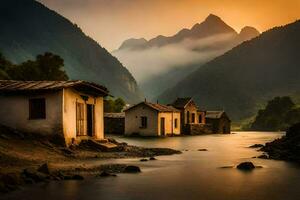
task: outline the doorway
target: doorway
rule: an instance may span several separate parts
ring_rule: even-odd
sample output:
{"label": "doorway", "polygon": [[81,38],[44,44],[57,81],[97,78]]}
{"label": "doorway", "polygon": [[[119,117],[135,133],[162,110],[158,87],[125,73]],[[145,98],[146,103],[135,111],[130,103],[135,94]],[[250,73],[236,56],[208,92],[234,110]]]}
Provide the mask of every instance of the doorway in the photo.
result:
{"label": "doorway", "polygon": [[87,135],[91,137],[94,136],[94,105],[90,104],[87,104]]}
{"label": "doorway", "polygon": [[160,123],[161,127],[160,125],[161,129],[161,131],[160,132],[163,137],[165,134],[165,118],[161,118]]}
{"label": "doorway", "polygon": [[227,133],[227,130],[225,126],[223,126],[223,134]]}
{"label": "doorway", "polygon": [[84,104],[82,103],[76,103],[76,132],[77,136],[83,136],[84,134]]}

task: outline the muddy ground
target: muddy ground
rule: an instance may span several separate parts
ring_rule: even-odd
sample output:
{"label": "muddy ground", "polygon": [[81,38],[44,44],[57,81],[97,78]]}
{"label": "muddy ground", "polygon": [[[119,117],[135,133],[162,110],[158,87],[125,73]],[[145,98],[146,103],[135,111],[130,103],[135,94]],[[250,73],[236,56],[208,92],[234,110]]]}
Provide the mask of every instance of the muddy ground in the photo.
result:
{"label": "muddy ground", "polygon": [[162,155],[169,155],[182,153],[179,151],[167,148],[146,148],[129,145],[125,143],[119,143],[112,139],[108,141],[118,146],[112,150],[104,149],[98,145],[96,141],[85,141],[76,146],[72,146],[68,148],[54,143],[46,138],[38,137],[32,134],[19,132],[5,127],[0,127],[0,192],[8,192],[16,189],[25,184],[33,184],[37,182],[48,181],[54,181],[74,179],[79,180],[83,179],[88,176],[113,176],[117,173],[126,173],[139,172],[138,166],[128,166],[124,164],[113,164],[95,165],[94,161],[110,159],[125,158],[149,158]]}

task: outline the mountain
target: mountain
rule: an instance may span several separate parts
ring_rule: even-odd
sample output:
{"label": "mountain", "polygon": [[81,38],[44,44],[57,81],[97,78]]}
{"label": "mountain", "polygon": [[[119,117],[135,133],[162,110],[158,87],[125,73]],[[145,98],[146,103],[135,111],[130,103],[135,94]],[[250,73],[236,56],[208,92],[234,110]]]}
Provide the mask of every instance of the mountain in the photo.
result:
{"label": "mountain", "polygon": [[202,109],[225,109],[233,119],[240,119],[254,115],[264,102],[277,96],[290,96],[298,99],[300,95],[300,61],[299,57],[300,41],[300,20],[282,27],[277,27],[265,32],[259,36],[249,41],[247,41],[234,48],[223,55],[209,62],[188,76],[173,87],[161,94],[159,98],[161,102],[170,102],[177,97],[184,96],[193,96]]}
{"label": "mountain", "polygon": [[201,23],[197,23],[190,29],[183,29],[173,36],[168,37],[160,35],[148,41],[144,38],[136,39],[132,38],[123,42],[119,49],[113,52],[118,59],[127,66],[137,80],[141,88],[147,97],[153,100],[165,90],[176,85],[182,79],[200,66],[231,49],[244,41],[252,39],[260,34],[255,28],[249,27],[243,28],[241,32],[237,33],[233,28],[228,25],[218,16],[211,14]]}
{"label": "mountain", "polygon": [[68,75],[72,79],[80,79],[94,82],[105,85],[110,91],[112,95],[125,98],[128,102],[135,102],[141,99],[141,93],[134,78],[122,64],[105,49],[92,39],[84,34],[82,30],[77,25],[41,4],[33,0],[2,0],[0,6],[0,50],[7,59],[15,63],[19,63],[30,59],[34,59],[36,55],[46,52],[51,52],[60,56],[65,60],[65,69]]}
{"label": "mountain", "polygon": [[258,30],[252,27],[248,26],[247,26],[243,28],[239,34],[240,41],[245,41],[256,37],[261,33]]}
{"label": "mountain", "polygon": [[176,34],[172,36],[168,37],[160,35],[148,41],[143,38],[141,39],[130,39],[123,42],[119,49],[119,50],[124,49],[142,49],[154,47],[160,47],[171,44],[178,43],[186,39],[199,39],[209,37],[214,35],[223,34],[228,34],[239,35],[236,31],[228,25],[219,17],[215,15],[211,14],[203,21],[205,22],[195,24],[191,29],[183,29]]}
{"label": "mountain", "polygon": [[123,42],[119,48],[120,50],[125,49],[137,49],[144,46],[144,45],[146,46],[148,41],[144,38],[137,39],[133,38],[129,39]]}

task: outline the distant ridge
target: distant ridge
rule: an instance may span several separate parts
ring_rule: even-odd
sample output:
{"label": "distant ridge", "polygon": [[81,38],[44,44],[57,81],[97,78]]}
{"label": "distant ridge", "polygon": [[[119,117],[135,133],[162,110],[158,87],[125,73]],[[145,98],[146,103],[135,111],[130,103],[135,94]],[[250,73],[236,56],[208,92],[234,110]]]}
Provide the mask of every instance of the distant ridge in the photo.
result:
{"label": "distant ridge", "polygon": [[206,64],[182,80],[175,86],[162,93],[158,99],[162,102],[169,102],[177,96],[193,96],[197,103],[207,109],[224,109],[235,119],[240,119],[254,115],[263,103],[277,96],[291,96],[296,99],[300,99],[300,61],[299,57],[300,41],[300,21],[295,22],[281,27],[277,27],[263,33],[259,36],[236,47],[219,57]]}
{"label": "distant ridge", "polygon": [[[176,85],[182,79],[207,62],[231,49],[241,43],[256,37],[260,34],[255,28],[246,26],[239,33],[227,24],[218,16],[211,14],[202,22],[196,24],[189,29],[183,29],[174,35],[169,37],[160,35],[148,41],[144,38],[138,39],[130,39],[123,42],[119,49],[113,52],[113,54],[129,67],[130,70],[139,82],[139,85],[149,99],[156,100],[157,96],[167,89]],[[157,69],[160,63],[172,63],[167,66],[164,65]],[[141,76],[142,73],[149,74],[147,78]],[[177,58],[176,52],[180,52]],[[178,62],[173,61],[178,59]]]}
{"label": "distant ridge", "polygon": [[[185,39],[199,39],[209,37],[215,35],[222,34],[226,34],[239,35],[233,28],[228,25],[219,17],[211,13],[202,23],[198,23],[194,25],[191,29],[182,29],[176,34],[172,36],[168,37],[160,35],[148,41],[145,38],[137,39],[132,38],[124,41],[118,50],[129,49],[143,49],[153,47],[159,47],[180,42]],[[245,27],[242,31],[243,37],[240,38],[243,40],[248,40],[259,35],[259,31],[252,27]]]}

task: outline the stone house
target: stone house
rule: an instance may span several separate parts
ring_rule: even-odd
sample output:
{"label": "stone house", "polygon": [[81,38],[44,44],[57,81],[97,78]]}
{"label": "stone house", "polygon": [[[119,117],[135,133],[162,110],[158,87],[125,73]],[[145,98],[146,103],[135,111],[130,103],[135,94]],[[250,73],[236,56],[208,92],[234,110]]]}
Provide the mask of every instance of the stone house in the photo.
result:
{"label": "stone house", "polygon": [[174,107],[179,110],[180,110],[181,116],[181,133],[184,134],[198,134],[211,133],[210,129],[206,126],[206,124],[205,111],[200,111],[196,104],[191,97],[187,97],[185,98],[178,98],[171,104],[170,105]]}
{"label": "stone house", "polygon": [[180,133],[180,123],[181,125],[180,111],[173,107],[156,103],[157,104],[144,101],[125,110],[125,135],[129,135],[152,136],[158,136],[179,135]]}
{"label": "stone house", "polygon": [[125,114],[124,112],[122,113],[104,113],[104,133],[107,134],[124,134],[125,130]]}
{"label": "stone house", "polygon": [[231,132],[231,121],[225,111],[206,111],[206,122],[211,126],[213,133],[228,134],[232,133]]}
{"label": "stone house", "polygon": [[61,139],[67,145],[78,142],[82,139],[87,138],[93,138],[99,140],[104,139],[103,106],[103,98],[108,95],[108,90],[104,87],[100,85],[84,81],[8,81],[0,80],[0,102],[1,106],[0,113],[0,124],[22,131],[39,134],[49,137],[56,137]]}

